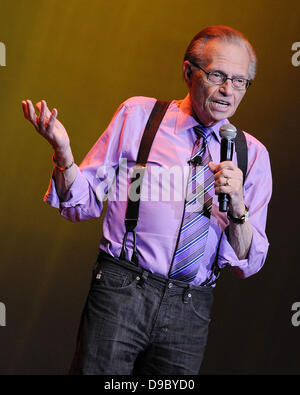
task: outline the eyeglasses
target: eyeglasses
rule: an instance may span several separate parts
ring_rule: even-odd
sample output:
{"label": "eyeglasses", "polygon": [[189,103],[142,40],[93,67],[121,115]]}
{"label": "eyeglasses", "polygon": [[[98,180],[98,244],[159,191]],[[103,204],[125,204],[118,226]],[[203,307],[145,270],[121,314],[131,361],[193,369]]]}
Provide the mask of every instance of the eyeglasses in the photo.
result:
{"label": "eyeglasses", "polygon": [[208,81],[214,84],[221,85],[225,83],[227,79],[231,80],[232,82],[233,87],[238,90],[246,90],[251,84],[250,80],[247,79],[242,77],[237,77],[229,78],[226,74],[219,71],[214,71],[208,72],[198,65],[193,62],[189,60],[190,63],[195,67],[199,69],[205,73]]}

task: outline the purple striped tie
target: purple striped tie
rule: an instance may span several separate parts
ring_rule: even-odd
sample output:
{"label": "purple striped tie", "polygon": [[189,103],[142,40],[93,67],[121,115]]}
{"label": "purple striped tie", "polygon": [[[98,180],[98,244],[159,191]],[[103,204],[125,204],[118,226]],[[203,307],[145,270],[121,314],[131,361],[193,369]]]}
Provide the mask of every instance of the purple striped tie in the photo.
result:
{"label": "purple striped tie", "polygon": [[207,147],[207,139],[211,133],[210,129],[204,128],[199,126],[193,127],[198,138],[194,146],[191,158],[191,161],[198,156],[202,157],[201,165],[196,166],[191,164],[190,172],[187,189],[184,213],[176,250],[174,256],[170,273],[170,278],[188,282],[193,281],[197,274],[205,248],[209,228],[214,182],[214,176],[208,167],[208,162],[212,160]]}

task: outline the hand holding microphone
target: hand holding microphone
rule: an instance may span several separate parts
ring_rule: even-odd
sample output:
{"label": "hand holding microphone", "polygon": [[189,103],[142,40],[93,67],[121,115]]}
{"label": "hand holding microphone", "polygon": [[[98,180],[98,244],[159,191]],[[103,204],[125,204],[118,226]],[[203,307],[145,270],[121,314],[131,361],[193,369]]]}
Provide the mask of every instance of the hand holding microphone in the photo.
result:
{"label": "hand holding microphone", "polygon": [[[236,138],[237,131],[234,125],[230,124],[225,124],[220,127],[221,145],[220,158],[220,162],[228,161],[232,161],[234,142],[235,136]],[[220,193],[218,197],[219,207],[219,211],[223,212],[227,212],[228,210],[229,199],[230,199],[229,195],[225,193]],[[228,184],[228,178],[226,178],[226,187]]]}
{"label": "hand holding microphone", "polygon": [[220,163],[217,164],[211,161],[209,165],[210,169],[215,175],[215,193],[218,194],[219,210],[221,212],[227,212],[230,206],[231,211],[234,216],[243,213],[245,205],[244,206],[242,189],[243,181],[243,176],[242,172],[232,161],[234,145],[234,141],[237,131],[234,125],[230,124],[223,124],[220,129],[221,142],[220,157]]}

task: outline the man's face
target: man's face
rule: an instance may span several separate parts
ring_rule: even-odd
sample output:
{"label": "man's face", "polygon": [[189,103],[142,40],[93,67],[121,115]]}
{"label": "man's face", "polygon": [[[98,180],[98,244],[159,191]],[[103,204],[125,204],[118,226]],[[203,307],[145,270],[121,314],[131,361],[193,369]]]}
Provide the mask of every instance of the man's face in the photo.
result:
{"label": "man's face", "polygon": [[[194,114],[205,126],[212,126],[221,120],[231,117],[235,112],[243,97],[246,91],[233,88],[231,80],[227,80],[223,85],[216,85],[207,80],[206,74],[201,70],[193,66],[186,60],[183,67],[185,79],[189,87],[191,102]],[[224,42],[218,39],[213,39],[206,44],[204,48],[204,58],[209,60],[208,65],[204,68],[207,72],[212,71],[219,71],[231,78],[236,77],[242,77],[248,79],[248,74],[250,59],[247,51],[245,47],[235,44]],[[200,64],[200,60],[196,63]]]}

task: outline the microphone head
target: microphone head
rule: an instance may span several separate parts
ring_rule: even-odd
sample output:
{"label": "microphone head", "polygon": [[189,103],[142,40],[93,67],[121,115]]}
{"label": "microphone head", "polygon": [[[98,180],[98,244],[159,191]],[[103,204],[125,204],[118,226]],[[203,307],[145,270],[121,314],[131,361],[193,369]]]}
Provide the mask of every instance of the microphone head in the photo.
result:
{"label": "microphone head", "polygon": [[229,123],[230,124],[224,124],[221,126],[219,131],[221,138],[225,138],[227,140],[232,140],[236,137],[237,133],[237,130],[235,126]]}

